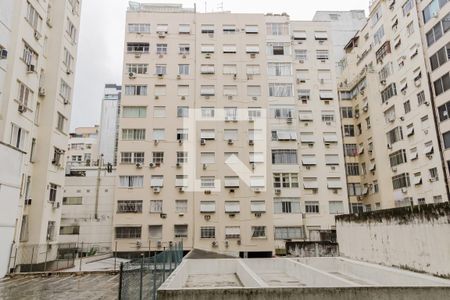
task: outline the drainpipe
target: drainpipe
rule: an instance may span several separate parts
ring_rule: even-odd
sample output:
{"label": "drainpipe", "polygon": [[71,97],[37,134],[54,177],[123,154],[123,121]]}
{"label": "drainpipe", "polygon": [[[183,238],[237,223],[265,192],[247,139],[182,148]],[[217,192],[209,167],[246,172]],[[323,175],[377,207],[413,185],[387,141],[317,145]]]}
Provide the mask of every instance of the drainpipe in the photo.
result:
{"label": "drainpipe", "polygon": [[99,159],[98,160],[97,176],[96,185],[95,205],[95,211],[94,216],[97,221],[98,219],[98,215],[99,197],[100,185],[101,179],[100,175],[101,169],[103,162],[103,154],[101,154]]}

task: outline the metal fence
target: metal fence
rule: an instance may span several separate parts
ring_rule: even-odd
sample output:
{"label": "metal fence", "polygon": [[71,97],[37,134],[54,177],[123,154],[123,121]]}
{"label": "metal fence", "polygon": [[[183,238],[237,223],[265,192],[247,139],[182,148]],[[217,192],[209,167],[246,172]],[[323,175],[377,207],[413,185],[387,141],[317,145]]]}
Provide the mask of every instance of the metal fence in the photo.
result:
{"label": "metal fence", "polygon": [[157,299],[157,290],[165,280],[181,262],[183,258],[183,242],[178,242],[159,253],[155,252],[152,256],[145,257],[145,253],[141,254],[141,258],[136,259],[126,263],[121,263],[120,267],[119,300],[128,300]]}
{"label": "metal fence", "polygon": [[36,272],[47,272],[67,270],[79,271],[83,271],[83,267],[85,268],[88,262],[102,257],[106,258],[110,257],[114,259],[111,263],[111,269],[117,269],[113,265],[115,261],[114,253],[110,243],[97,243],[93,244],[89,243],[78,242],[76,243],[68,243],[25,245],[11,246],[11,253],[9,263],[9,269],[10,273]]}

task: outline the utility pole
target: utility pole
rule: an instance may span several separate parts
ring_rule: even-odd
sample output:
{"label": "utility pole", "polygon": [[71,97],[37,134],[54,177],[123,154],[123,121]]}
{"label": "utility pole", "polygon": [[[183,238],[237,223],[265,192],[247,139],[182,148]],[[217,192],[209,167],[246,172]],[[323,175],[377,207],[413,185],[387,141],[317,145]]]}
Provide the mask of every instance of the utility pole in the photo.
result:
{"label": "utility pole", "polygon": [[101,170],[103,163],[103,154],[101,154],[99,160],[98,158],[97,175],[96,186],[95,205],[95,213],[94,215],[96,220],[99,220],[98,215],[99,197],[100,187],[101,179],[100,174],[101,176]]}

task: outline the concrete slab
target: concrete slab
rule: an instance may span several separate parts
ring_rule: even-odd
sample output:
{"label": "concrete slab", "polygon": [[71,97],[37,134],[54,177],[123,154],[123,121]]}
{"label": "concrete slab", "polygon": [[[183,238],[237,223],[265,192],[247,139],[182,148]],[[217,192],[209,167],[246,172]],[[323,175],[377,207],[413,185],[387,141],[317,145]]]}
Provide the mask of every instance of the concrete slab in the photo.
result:
{"label": "concrete slab", "polygon": [[237,274],[197,274],[195,275],[189,275],[184,285],[185,288],[223,288],[228,287],[226,288],[237,287],[244,287],[240,280]]}

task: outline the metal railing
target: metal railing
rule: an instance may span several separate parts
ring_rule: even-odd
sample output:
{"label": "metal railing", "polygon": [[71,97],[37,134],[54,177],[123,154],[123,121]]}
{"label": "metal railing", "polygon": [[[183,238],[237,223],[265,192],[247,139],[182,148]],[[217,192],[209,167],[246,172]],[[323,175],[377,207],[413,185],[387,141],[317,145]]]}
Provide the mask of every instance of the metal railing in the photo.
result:
{"label": "metal railing", "polygon": [[126,263],[121,263],[120,268],[119,291],[119,300],[137,300],[148,299],[157,300],[157,290],[171,273],[174,271],[181,262],[183,258],[183,244],[181,240],[168,248],[164,248],[160,253],[155,252],[146,258],[143,252],[139,258]]}
{"label": "metal railing", "polygon": [[118,269],[119,263],[116,268],[116,261],[111,243],[88,243],[79,242],[75,243],[56,243],[25,245],[12,245],[9,263],[9,268],[10,273],[45,272],[74,271],[85,271],[88,267],[89,262],[99,259],[111,259],[111,265],[110,269],[114,271]]}

